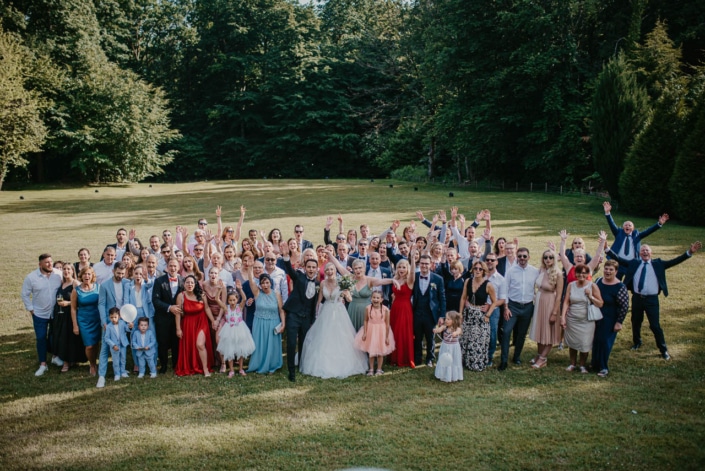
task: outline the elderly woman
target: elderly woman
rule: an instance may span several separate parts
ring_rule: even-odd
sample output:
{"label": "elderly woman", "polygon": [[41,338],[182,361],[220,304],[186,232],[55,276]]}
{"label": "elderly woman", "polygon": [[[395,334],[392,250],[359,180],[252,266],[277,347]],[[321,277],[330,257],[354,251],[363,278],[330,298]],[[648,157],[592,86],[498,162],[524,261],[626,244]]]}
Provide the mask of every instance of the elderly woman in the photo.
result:
{"label": "elderly woman", "polygon": [[[371,302],[371,296],[374,289],[384,285],[388,285],[392,283],[392,278],[380,279],[372,277],[366,276],[366,263],[362,260],[358,259],[352,262],[353,275],[355,283],[350,292],[352,299],[348,306],[348,314],[356,332],[363,326],[364,322],[366,308]],[[330,260],[335,264],[339,271],[345,269],[337,261],[333,255]]]}
{"label": "elderly woman", "polygon": [[581,373],[587,373],[586,362],[589,353],[592,347],[595,329],[595,322],[588,320],[588,307],[589,303],[601,308],[603,304],[599,288],[588,279],[590,271],[587,265],[580,264],[575,266],[574,272],[577,280],[568,284],[562,311],[561,324],[565,331],[564,339],[570,353],[570,364],[566,370],[571,371],[576,370],[576,363],[579,351],[579,369]]}
{"label": "elderly woman", "polygon": [[593,343],[592,367],[594,371],[598,371],[597,375],[604,378],[609,374],[608,362],[610,354],[618,332],[622,329],[622,324],[627,314],[629,303],[627,288],[617,277],[619,266],[616,260],[607,260],[603,269],[603,277],[597,280],[596,284],[599,289],[603,302],[601,309],[603,318],[595,323],[595,331]]}
{"label": "elderly woman", "polygon": [[73,326],[73,332],[76,336],[80,334],[85,348],[85,353],[90,365],[90,375],[95,376],[97,372],[96,366],[96,361],[99,350],[98,346],[101,340],[102,334],[102,330],[100,314],[98,308],[100,286],[96,282],[96,276],[92,267],[84,267],[79,274],[79,279],[80,283],[71,293],[71,314]]}
{"label": "elderly woman", "polygon": [[529,338],[537,343],[538,347],[537,355],[531,361],[532,367],[537,369],[547,366],[547,357],[553,346],[560,343],[562,334],[561,323],[559,322],[560,298],[563,292],[563,277],[557,263],[555,251],[547,250],[543,254],[539,276],[535,283],[537,290],[534,305],[534,311]]}
{"label": "elderly woman", "polygon": [[[484,262],[476,261],[472,266],[472,279],[467,280],[461,297],[460,304],[463,309],[463,321],[460,342],[464,367],[474,371],[482,371],[486,368],[490,337],[490,327],[489,320],[498,303],[494,287],[487,278],[488,269]],[[486,302],[490,299],[490,305]]]}

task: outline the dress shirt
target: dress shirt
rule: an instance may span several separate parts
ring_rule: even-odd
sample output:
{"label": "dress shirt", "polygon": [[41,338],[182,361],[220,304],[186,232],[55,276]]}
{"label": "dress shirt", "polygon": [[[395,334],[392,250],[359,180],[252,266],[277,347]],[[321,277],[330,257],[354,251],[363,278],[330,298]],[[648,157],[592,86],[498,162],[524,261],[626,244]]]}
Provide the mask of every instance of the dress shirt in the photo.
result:
{"label": "dress shirt", "polygon": [[[637,269],[633,281],[633,288],[636,293],[647,296],[650,295],[657,295],[659,291],[658,282],[653,266],[650,260],[644,265],[643,261]],[[644,286],[643,290],[639,291],[638,286],[644,269],[646,269]]]}
{"label": "dress shirt", "polygon": [[[275,267],[273,271],[270,274],[265,268],[264,272],[270,276],[272,280],[272,287],[275,292],[279,293],[282,299],[282,303],[285,303],[288,298],[288,286],[286,274],[281,268]],[[259,280],[256,281],[259,283]]]}
{"label": "dress shirt", "polygon": [[305,295],[307,299],[311,299],[315,296],[316,292],[316,288],[315,279],[308,279],[307,277],[307,285]]}
{"label": "dress shirt", "polygon": [[179,284],[178,283],[178,278],[177,276],[173,281],[171,277],[169,277],[169,283],[172,297],[176,296],[176,293],[178,289]]}
{"label": "dress shirt", "polygon": [[[496,295],[497,300],[502,300],[507,301],[507,284],[505,279],[500,273],[496,271],[488,278],[489,283],[494,287]],[[491,300],[488,296],[487,304],[491,304]]]}
{"label": "dress shirt", "polygon": [[124,293],[123,286],[122,282],[116,282],[113,280],[114,289],[115,293],[116,306],[114,307],[120,308],[123,306],[124,302],[123,293]]}
{"label": "dress shirt", "polygon": [[532,302],[534,297],[534,286],[539,274],[539,269],[527,264],[523,269],[518,263],[506,272],[507,296],[508,300],[524,304]]}
{"label": "dress shirt", "polygon": [[[619,257],[625,260],[631,260],[635,259],[639,254],[635,250],[633,237],[630,233],[630,235],[625,235],[624,243],[622,245],[618,253]],[[626,253],[626,248],[629,247],[629,251],[630,252]]]}
{"label": "dress shirt", "polygon": [[47,275],[42,274],[41,270],[38,267],[36,270],[27,275],[23,283],[21,294],[22,300],[27,311],[32,311],[36,317],[47,319],[51,318],[57,297],[57,292],[62,283],[62,272],[54,268],[51,273]]}
{"label": "dress shirt", "polygon": [[430,277],[430,273],[425,276],[420,274],[419,279],[419,288],[422,294],[425,294],[430,282],[429,277]]}
{"label": "dress shirt", "polygon": [[[376,268],[377,269],[369,267],[371,268],[368,271],[367,276],[372,277],[370,278],[382,279],[382,275],[380,267]],[[380,286],[374,286],[372,289],[374,293],[374,291],[383,292],[383,288],[380,284]]]}

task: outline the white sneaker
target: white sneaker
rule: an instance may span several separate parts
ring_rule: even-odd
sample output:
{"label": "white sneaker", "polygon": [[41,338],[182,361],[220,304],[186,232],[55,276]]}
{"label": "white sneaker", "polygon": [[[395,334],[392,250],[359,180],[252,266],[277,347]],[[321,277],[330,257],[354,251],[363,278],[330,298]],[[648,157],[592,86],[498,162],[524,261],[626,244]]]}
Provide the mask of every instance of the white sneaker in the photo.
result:
{"label": "white sneaker", "polygon": [[48,369],[48,366],[46,365],[40,365],[40,366],[35,373],[35,376],[40,377],[38,376],[42,376]]}
{"label": "white sneaker", "polygon": [[51,363],[59,367],[62,367],[64,363],[63,359],[62,361],[58,356],[53,356]]}
{"label": "white sneaker", "polygon": [[100,376],[96,385],[97,388],[104,388],[105,386],[105,378],[104,376]]}
{"label": "white sneaker", "polygon": [[127,372],[123,372],[121,376],[123,377],[121,378],[127,378],[129,377],[129,373]]}
{"label": "white sneaker", "polygon": [[119,381],[121,378],[121,376],[119,375],[115,375],[114,377],[114,381]]}
{"label": "white sneaker", "polygon": [[138,379],[144,378],[144,374],[139,374],[138,377]]}
{"label": "white sneaker", "polygon": [[153,378],[157,378],[157,373],[151,373],[150,376],[150,378],[155,379]]}

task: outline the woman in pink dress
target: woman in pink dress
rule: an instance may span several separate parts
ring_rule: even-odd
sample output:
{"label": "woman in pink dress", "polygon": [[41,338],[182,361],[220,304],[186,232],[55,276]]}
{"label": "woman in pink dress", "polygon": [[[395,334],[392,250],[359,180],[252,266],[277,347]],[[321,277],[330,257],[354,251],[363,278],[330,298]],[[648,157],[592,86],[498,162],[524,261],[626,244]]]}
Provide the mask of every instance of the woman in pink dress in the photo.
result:
{"label": "woman in pink dress", "polygon": [[201,288],[196,279],[193,275],[189,275],[184,281],[184,291],[178,294],[176,302],[182,307],[182,314],[176,314],[176,333],[180,340],[178,362],[174,373],[178,376],[201,374],[209,378],[213,360],[213,356],[210,332],[210,326],[215,324],[209,307],[203,298]]}
{"label": "woman in pink dress", "polygon": [[415,268],[414,257],[410,257],[411,263],[406,260],[400,260],[397,265],[392,287],[394,298],[391,306],[390,319],[390,325],[397,348],[391,354],[390,362],[399,367],[410,367],[415,368],[414,360],[413,311],[411,300],[415,275]]}

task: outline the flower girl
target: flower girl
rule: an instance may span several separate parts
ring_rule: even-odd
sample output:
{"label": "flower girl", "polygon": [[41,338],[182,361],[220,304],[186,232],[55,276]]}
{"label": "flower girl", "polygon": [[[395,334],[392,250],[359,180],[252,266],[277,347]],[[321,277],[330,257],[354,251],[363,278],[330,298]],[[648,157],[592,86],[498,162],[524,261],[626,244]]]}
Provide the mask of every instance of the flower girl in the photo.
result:
{"label": "flower girl", "polygon": [[[383,374],[382,365],[385,356],[390,354],[395,348],[395,343],[393,334],[390,328],[390,312],[388,308],[383,305],[383,296],[381,291],[374,291],[371,296],[371,304],[366,307],[364,322],[363,326],[356,335],[355,342],[356,347],[361,350],[368,353],[369,357],[369,367],[368,376]],[[374,368],[375,358],[377,361],[377,369],[375,374]]]}
{"label": "flower girl", "polygon": [[253,338],[243,318],[243,308],[247,300],[240,281],[236,282],[236,291],[228,294],[227,299],[227,310],[225,314],[225,322],[219,330],[219,342],[217,348],[218,352],[222,354],[225,361],[227,361],[229,366],[229,373],[228,377],[234,377],[234,359],[238,359],[239,371],[240,376],[246,376],[243,366],[243,360],[254,352],[255,346]]}
{"label": "flower girl", "polygon": [[462,353],[458,341],[459,337],[462,333],[461,325],[462,321],[461,315],[456,311],[449,311],[445,318],[445,325],[434,328],[434,333],[443,333],[443,341],[439,353],[439,360],[436,366],[435,372],[435,376],[442,381],[447,382],[461,381],[463,378]]}

